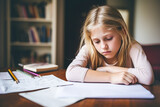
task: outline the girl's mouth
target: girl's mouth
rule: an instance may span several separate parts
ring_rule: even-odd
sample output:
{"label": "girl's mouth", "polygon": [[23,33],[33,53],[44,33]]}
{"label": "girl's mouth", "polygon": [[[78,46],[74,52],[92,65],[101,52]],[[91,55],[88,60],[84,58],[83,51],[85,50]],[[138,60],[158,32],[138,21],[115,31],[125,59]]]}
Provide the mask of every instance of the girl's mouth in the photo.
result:
{"label": "girl's mouth", "polygon": [[112,52],[110,51],[104,51],[106,52],[101,52],[105,55],[106,54],[110,54]]}

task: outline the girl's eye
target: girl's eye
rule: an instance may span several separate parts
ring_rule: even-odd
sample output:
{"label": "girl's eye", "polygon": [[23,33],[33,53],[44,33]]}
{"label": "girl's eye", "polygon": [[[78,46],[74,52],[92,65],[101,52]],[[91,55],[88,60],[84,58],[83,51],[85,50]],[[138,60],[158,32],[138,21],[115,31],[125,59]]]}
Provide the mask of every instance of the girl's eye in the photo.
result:
{"label": "girl's eye", "polygon": [[94,41],[94,43],[98,44],[100,41]]}
{"label": "girl's eye", "polygon": [[112,40],[113,38],[114,37],[110,37],[106,38],[106,40]]}

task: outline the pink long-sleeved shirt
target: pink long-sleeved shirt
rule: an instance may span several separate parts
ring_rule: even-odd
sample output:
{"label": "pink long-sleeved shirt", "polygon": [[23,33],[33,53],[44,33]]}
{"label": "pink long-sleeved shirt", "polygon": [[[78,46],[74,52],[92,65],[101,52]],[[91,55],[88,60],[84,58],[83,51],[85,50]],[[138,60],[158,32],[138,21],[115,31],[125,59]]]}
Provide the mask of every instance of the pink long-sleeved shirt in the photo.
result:
{"label": "pink long-sleeved shirt", "polygon": [[[129,53],[130,57],[131,58],[127,58],[132,60],[127,61],[127,62],[129,66],[127,67],[129,68],[128,71],[129,72],[133,74],[137,77],[139,83],[149,85],[152,83],[153,83],[154,79],[153,71],[151,65],[147,59],[147,58],[142,48],[139,44],[133,44],[131,48]],[[81,49],[76,57],[71,63],[68,67],[66,71],[66,76],[67,80],[71,81],[75,81],[84,82],[84,79],[87,72],[90,67],[87,67],[88,65],[89,56],[88,51],[86,46],[84,45]],[[104,61],[105,64],[103,65],[107,66],[108,64]]]}

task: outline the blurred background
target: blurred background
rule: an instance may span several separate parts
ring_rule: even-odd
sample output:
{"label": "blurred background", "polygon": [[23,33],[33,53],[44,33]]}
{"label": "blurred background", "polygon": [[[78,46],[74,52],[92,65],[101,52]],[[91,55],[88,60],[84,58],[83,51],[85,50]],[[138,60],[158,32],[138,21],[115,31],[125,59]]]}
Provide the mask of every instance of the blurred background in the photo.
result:
{"label": "blurred background", "polygon": [[[17,66],[17,63],[21,63],[46,62],[58,64],[60,68],[66,68],[69,64],[74,58],[78,49],[80,41],[80,34],[81,28],[88,12],[93,6],[104,5],[109,5],[113,6],[119,10],[123,16],[127,24],[130,33],[137,41],[143,45],[149,45],[160,44],[160,5],[160,0],[0,0],[0,68],[13,67]],[[35,13],[33,16],[26,11],[31,7],[38,12],[39,16]],[[33,41],[30,37],[34,35]],[[45,32],[45,40],[43,36]],[[20,10],[24,10],[21,13]]]}

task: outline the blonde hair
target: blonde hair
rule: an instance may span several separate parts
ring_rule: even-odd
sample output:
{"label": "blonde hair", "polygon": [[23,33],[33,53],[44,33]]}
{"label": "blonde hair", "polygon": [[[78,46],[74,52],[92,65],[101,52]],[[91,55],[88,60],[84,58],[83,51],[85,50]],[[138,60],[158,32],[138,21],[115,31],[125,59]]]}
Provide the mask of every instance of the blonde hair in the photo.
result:
{"label": "blonde hair", "polygon": [[82,29],[81,38],[80,49],[84,43],[87,47],[89,52],[90,59],[89,57],[89,65],[90,65],[92,69],[96,69],[98,67],[102,66],[104,61],[104,57],[96,50],[91,39],[91,29],[97,25],[103,25],[108,29],[115,30],[118,32],[122,39],[121,47],[120,47],[117,57],[118,55],[118,61],[117,66],[121,66],[125,67],[129,52],[128,52],[134,40],[129,34],[127,27],[120,13],[115,8],[105,5],[107,6],[102,6],[96,7],[91,10],[90,11],[86,19]]}

